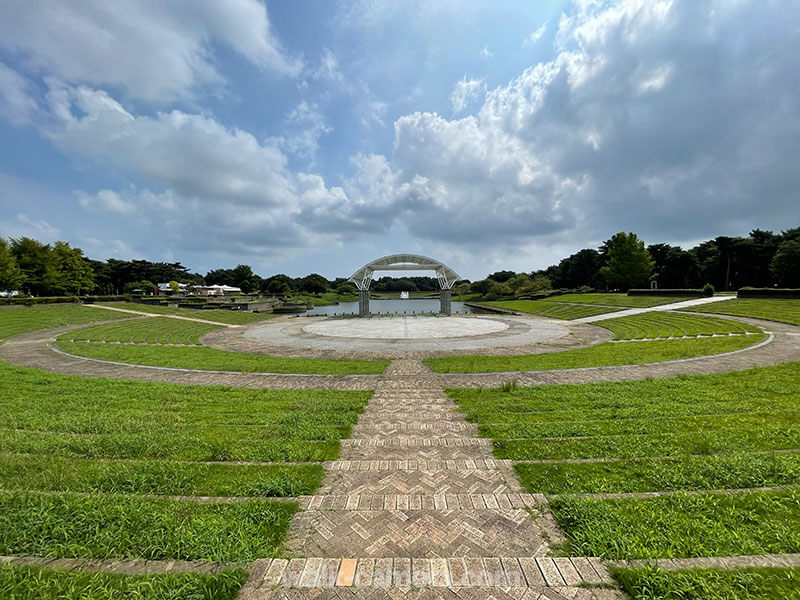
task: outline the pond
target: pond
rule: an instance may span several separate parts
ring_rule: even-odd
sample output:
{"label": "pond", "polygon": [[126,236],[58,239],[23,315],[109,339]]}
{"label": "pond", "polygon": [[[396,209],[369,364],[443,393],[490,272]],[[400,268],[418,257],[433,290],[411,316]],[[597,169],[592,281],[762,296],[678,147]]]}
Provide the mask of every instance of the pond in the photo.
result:
{"label": "pond", "polygon": [[[405,314],[438,313],[440,309],[440,299],[400,299],[370,299],[370,313],[375,314]],[[319,306],[300,314],[302,316],[329,315],[358,314],[358,302],[343,302],[337,305]],[[452,301],[452,314],[468,314],[485,312],[467,306],[462,302]]]}

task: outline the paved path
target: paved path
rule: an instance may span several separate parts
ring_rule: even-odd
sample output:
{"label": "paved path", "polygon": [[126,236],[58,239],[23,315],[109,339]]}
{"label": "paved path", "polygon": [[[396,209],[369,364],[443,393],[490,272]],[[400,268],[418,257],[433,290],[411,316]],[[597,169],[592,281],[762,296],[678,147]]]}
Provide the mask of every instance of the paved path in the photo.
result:
{"label": "paved path", "polygon": [[244,326],[242,325],[230,324],[214,321],[182,316],[171,314],[153,313],[120,308],[96,304],[92,304],[91,307],[112,311],[126,313],[139,316],[150,317],[163,317],[214,325],[227,328],[239,328]]}
{"label": "paved path", "polygon": [[[437,378],[418,359],[393,360],[353,431],[352,443],[343,445],[341,460],[326,464],[327,475],[319,493],[303,502],[305,509],[295,517],[284,552],[308,558],[268,562],[257,568],[239,598],[253,600],[272,598],[379,598],[406,595],[433,598],[456,597],[469,588],[469,598],[552,598],[622,598],[613,587],[593,590],[580,586],[584,583],[614,584],[601,561],[584,558],[548,558],[550,544],[564,540],[543,497],[522,493],[509,462],[492,460],[491,447],[478,437],[476,426],[466,422],[439,385]],[[411,585],[424,590],[408,594]]]}
{"label": "paved path", "polygon": [[[372,390],[378,385],[381,376],[373,375],[336,376],[292,374],[261,374],[219,371],[208,371],[145,366],[76,357],[62,353],[52,347],[52,340],[62,333],[85,325],[72,326],[34,332],[11,338],[0,344],[0,359],[16,365],[38,368],[49,371],[83,376],[195,385],[218,385],[257,389],[317,389]],[[466,374],[438,374],[439,382],[446,388],[496,387],[509,380],[515,380],[522,385],[542,385],[595,383],[615,381],[627,381],[690,374],[712,374],[791,362],[800,361],[800,327],[775,322],[737,317],[737,319],[760,327],[771,333],[772,337],[767,343],[727,354],[640,365],[536,371]]]}
{"label": "paved path", "polygon": [[735,296],[713,296],[711,297],[699,298],[650,307],[642,308],[632,308],[611,313],[607,313],[580,318],[572,320],[572,322],[579,323],[593,323],[599,321],[615,318],[631,316],[654,311],[668,311],[675,310],[727,300],[735,298]]}

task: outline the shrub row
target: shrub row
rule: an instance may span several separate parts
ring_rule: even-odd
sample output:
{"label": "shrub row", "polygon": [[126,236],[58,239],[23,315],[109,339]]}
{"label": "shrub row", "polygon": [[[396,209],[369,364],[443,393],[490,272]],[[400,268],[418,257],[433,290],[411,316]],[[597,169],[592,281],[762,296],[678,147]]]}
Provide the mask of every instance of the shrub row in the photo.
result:
{"label": "shrub row", "polygon": [[800,299],[800,289],[778,288],[761,288],[745,287],[738,290],[737,295],[738,298],[789,298]]}
{"label": "shrub row", "polygon": [[24,305],[29,306],[41,304],[72,303],[92,303],[97,302],[128,301],[130,296],[124,295],[117,296],[65,296],[43,297],[26,297],[0,298],[0,305]]}
{"label": "shrub row", "polygon": [[626,295],[633,296],[676,296],[699,297],[704,295],[704,291],[701,289],[629,289]]}

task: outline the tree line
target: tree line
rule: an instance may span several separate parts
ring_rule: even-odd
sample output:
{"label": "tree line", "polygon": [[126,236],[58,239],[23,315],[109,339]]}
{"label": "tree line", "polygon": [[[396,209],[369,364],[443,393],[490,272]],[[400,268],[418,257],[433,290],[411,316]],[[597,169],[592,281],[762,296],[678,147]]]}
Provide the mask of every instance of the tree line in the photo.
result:
{"label": "tree line", "polygon": [[[454,288],[454,294],[479,294],[487,298],[527,294],[550,289],[626,289],[649,286],[653,279],[659,288],[698,288],[710,283],[716,290],[731,290],[743,287],[800,287],[800,227],[777,233],[756,229],[745,237],[720,236],[697,245],[689,250],[663,243],[647,245],[633,233],[618,232],[598,248],[585,248],[544,269],[525,273],[504,270],[493,273],[483,280],[459,282]],[[153,289],[157,283],[174,281],[191,285],[222,284],[241,288],[245,294],[262,293],[282,296],[334,292],[344,295],[355,294],[355,287],[344,278],[329,280],[316,272],[299,278],[280,273],[263,279],[248,265],[241,264],[231,269],[213,269],[204,275],[191,271],[179,262],[110,259],[99,261],[86,257],[81,249],[62,241],[46,244],[28,237],[0,239],[0,291],[18,290],[25,295],[46,296],[99,294],[108,295],[131,293]],[[434,277],[383,277],[374,281],[372,291],[437,291],[438,283]]]}

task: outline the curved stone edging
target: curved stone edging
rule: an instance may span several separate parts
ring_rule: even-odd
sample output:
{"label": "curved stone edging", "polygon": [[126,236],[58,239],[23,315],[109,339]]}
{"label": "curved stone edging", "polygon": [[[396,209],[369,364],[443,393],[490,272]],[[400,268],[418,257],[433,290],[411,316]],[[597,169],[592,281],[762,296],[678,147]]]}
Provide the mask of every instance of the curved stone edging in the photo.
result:
{"label": "curved stone edging", "polygon": [[[38,331],[11,338],[0,344],[0,358],[16,365],[81,376],[193,385],[216,385],[256,389],[317,389],[374,390],[381,375],[329,375],[250,373],[199,370],[131,364],[71,355],[50,346],[55,338],[64,332],[86,325],[80,325]],[[514,378],[521,386],[613,382],[691,374],[712,374],[796,361],[800,361],[800,327],[740,317],[739,319],[763,328],[770,337],[756,345],[722,354],[682,359],[642,365],[609,366],[543,371],[458,374],[437,374],[444,387],[494,387]]]}

